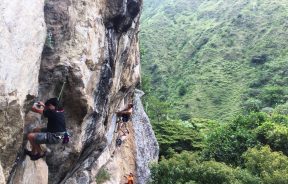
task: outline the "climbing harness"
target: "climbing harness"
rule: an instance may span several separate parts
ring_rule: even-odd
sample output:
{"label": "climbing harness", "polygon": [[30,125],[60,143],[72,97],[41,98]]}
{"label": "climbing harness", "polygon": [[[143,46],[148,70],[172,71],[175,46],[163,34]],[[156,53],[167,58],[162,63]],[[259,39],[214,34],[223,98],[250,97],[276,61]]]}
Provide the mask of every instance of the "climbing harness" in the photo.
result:
{"label": "climbing harness", "polygon": [[65,132],[51,133],[51,135],[52,135],[59,140],[62,140],[62,144],[66,144],[69,143],[70,135],[67,131]]}
{"label": "climbing harness", "polygon": [[69,141],[70,137],[69,139],[70,136],[68,132],[65,132],[63,136],[62,144],[66,144],[70,142]]}

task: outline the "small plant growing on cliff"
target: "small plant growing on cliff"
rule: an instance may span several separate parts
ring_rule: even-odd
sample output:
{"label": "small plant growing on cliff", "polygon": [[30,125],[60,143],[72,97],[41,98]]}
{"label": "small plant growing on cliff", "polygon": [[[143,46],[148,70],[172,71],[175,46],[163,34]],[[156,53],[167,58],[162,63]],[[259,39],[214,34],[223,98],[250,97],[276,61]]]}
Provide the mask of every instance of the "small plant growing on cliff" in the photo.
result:
{"label": "small plant growing on cliff", "polygon": [[106,169],[102,168],[101,168],[98,173],[96,177],[96,180],[97,184],[101,184],[104,183],[104,182],[109,180],[110,178],[110,174]]}
{"label": "small plant growing on cliff", "polygon": [[51,31],[49,31],[46,38],[45,46],[49,47],[47,48],[53,49],[54,42],[53,39],[53,35]]}

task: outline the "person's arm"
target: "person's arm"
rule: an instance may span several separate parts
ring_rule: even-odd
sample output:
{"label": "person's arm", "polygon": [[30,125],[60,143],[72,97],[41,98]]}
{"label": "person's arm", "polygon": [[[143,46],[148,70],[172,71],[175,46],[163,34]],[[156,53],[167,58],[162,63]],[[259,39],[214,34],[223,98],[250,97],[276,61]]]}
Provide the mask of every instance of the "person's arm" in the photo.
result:
{"label": "person's arm", "polygon": [[116,113],[118,114],[116,115],[131,115],[132,113],[132,108],[128,109],[126,109]]}

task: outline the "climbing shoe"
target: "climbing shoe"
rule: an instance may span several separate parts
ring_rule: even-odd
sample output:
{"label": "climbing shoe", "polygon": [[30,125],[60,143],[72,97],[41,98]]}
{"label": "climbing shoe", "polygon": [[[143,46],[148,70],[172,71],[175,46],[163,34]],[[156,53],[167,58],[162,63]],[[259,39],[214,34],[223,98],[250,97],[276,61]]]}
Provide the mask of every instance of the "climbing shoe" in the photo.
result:
{"label": "climbing shoe", "polygon": [[32,152],[32,151],[27,150],[29,149],[24,149],[24,153],[29,156],[33,155]]}
{"label": "climbing shoe", "polygon": [[33,161],[37,160],[46,156],[46,152],[43,152],[42,156],[41,154],[32,155],[31,154],[30,159]]}
{"label": "climbing shoe", "polygon": [[26,149],[24,149],[25,154],[29,156],[31,160],[35,161],[36,160],[37,160],[46,156],[46,151],[41,154],[35,154],[37,155],[32,154],[32,152]]}
{"label": "climbing shoe", "polygon": [[37,155],[30,155],[30,159],[33,161],[35,161],[43,157],[40,156],[40,154],[35,154]]}

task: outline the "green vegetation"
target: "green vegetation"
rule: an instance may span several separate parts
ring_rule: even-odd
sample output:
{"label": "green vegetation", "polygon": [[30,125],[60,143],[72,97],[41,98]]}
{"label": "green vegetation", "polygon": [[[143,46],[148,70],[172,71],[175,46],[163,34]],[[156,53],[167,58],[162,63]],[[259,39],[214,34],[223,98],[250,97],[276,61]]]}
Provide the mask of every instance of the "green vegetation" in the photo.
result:
{"label": "green vegetation", "polygon": [[201,147],[201,136],[197,130],[197,127],[193,126],[194,125],[189,122],[184,122],[180,120],[176,121],[163,121],[159,123],[155,124],[154,128],[156,136],[158,141],[161,142],[160,147],[160,155],[170,155],[172,150],[172,153],[176,152],[180,152],[184,150],[193,151],[199,150]]}
{"label": "green vegetation", "polygon": [[96,177],[96,180],[97,184],[101,184],[104,183],[104,182],[109,180],[110,179],[110,175],[108,171],[104,168],[101,168],[98,173]]}
{"label": "green vegetation", "polygon": [[234,168],[227,165],[226,164],[213,161],[203,161],[198,155],[189,153],[184,151],[183,153],[175,155],[174,157],[168,160],[164,159],[157,165],[152,166],[152,183],[163,184],[175,184],[173,183],[182,184],[197,184],[195,183],[204,184],[220,184],[227,183],[231,184],[240,183],[255,184],[260,183],[260,179],[256,176],[254,176],[250,173],[244,169]]}
{"label": "green vegetation", "polygon": [[212,119],[223,121],[229,121],[240,112],[248,113],[252,110],[261,110],[266,107],[274,107],[287,101],[288,89],[287,85],[288,79],[288,49],[287,45],[288,41],[287,33],[288,29],[287,18],[288,2],[283,0],[253,0],[249,1],[243,0],[231,3],[225,0],[163,0],[159,1],[145,0],[141,23],[140,41],[143,77],[150,84],[153,97],[173,107],[168,116],[182,119],[181,114],[187,117]]}
{"label": "green vegetation", "polygon": [[[274,184],[283,183],[288,183],[288,164],[288,153],[287,149],[288,133],[288,116],[273,113],[270,115],[258,112],[247,115],[242,115],[227,124],[223,124],[216,128],[209,128],[204,131],[197,132],[203,137],[199,140],[195,140],[195,137],[191,137],[190,144],[202,145],[193,150],[183,151],[186,147],[181,147],[182,152],[176,153],[175,150],[179,152],[179,145],[170,144],[170,148],[163,148],[168,150],[164,155],[159,163],[152,166],[152,179],[151,183],[159,184],[163,183],[197,183],[202,184],[233,183],[249,183],[253,184],[257,183]],[[166,134],[161,136],[167,139],[159,138],[160,145],[166,145],[166,140],[177,140],[176,133],[174,135]],[[184,131],[182,136],[190,137]],[[188,147],[193,148],[193,146]]]}
{"label": "green vegetation", "polygon": [[206,147],[203,152],[206,158],[212,158],[218,161],[223,162],[237,166],[237,165],[241,165],[242,161],[241,155],[250,147],[253,147],[257,145],[256,133],[254,133],[256,127],[262,124],[265,120],[265,116],[262,114],[252,114],[246,117],[241,116],[239,117],[231,123],[219,127],[212,131],[208,137],[206,141]]}
{"label": "green vegetation", "polygon": [[261,149],[255,148],[250,149],[242,156],[246,159],[245,165],[247,169],[248,170],[255,175],[259,176],[263,182],[263,183],[268,184],[287,184],[288,182],[288,161],[287,156],[283,155],[282,153],[276,152],[272,152],[268,145],[264,147],[260,148]]}
{"label": "green vegetation", "polygon": [[151,183],[202,184],[229,183],[233,184],[282,183],[288,183],[287,167],[288,157],[288,62],[288,24],[287,20],[288,2],[284,0],[241,0],[237,1],[217,0],[145,0],[141,21],[140,44],[142,66],[142,88],[146,94],[144,98],[144,105],[151,121],[160,146],[160,162],[152,166]]}
{"label": "green vegetation", "polygon": [[54,48],[53,44],[54,45],[53,35],[51,31],[52,30],[48,31],[45,43],[45,46],[50,49],[53,49]]}

